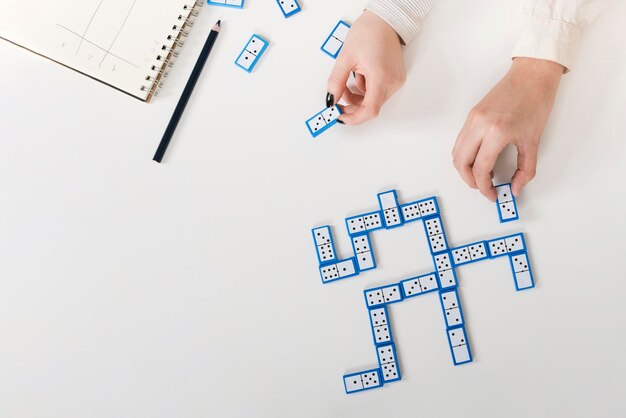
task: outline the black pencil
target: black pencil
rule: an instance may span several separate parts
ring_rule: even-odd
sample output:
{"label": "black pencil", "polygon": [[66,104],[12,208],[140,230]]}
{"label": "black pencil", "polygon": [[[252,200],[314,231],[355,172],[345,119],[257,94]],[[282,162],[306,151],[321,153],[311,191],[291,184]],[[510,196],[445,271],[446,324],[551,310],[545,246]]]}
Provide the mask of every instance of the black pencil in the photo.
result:
{"label": "black pencil", "polygon": [[161,162],[173,135],[200,75],[219,33],[222,21],[218,20],[209,35],[182,94],[155,154],[153,160],[160,163]]}

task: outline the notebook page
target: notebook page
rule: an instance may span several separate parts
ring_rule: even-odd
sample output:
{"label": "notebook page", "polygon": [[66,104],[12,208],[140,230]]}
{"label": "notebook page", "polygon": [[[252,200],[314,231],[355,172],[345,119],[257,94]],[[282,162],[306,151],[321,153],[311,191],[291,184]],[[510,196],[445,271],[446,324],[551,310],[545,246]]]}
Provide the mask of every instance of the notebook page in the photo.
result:
{"label": "notebook page", "polygon": [[168,35],[176,34],[175,26],[180,27],[188,16],[194,4],[193,0],[21,0],[1,0],[0,5],[0,37],[52,59],[142,99],[146,99],[156,74],[152,68],[155,64],[160,66],[160,62],[156,60],[159,55],[165,57],[175,38],[168,40]]}

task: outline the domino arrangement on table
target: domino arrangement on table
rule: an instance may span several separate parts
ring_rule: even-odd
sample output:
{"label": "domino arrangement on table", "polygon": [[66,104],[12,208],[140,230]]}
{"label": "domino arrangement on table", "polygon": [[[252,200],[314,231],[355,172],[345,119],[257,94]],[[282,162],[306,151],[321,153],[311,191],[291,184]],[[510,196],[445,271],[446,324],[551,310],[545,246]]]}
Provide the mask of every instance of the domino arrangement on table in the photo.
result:
{"label": "domino arrangement on table", "polygon": [[[386,383],[401,380],[401,374],[389,317],[388,305],[433,292],[438,293],[446,331],[446,335],[454,366],[472,362],[472,355],[465,327],[465,323],[458,289],[457,268],[466,264],[508,256],[516,290],[520,291],[534,287],[534,281],[523,233],[518,233],[450,248],[447,239],[436,197],[430,197],[400,205],[395,189],[378,194],[379,210],[345,218],[345,224],[352,243],[353,256],[341,259],[336,252],[331,227],[327,225],[312,228],[321,279],[324,284],[354,276],[377,267],[370,236],[375,230],[396,228],[417,221],[422,221],[433,261],[434,269],[426,273],[383,286],[364,290],[365,305],[368,311],[373,340],[376,351],[378,367],[342,376],[346,394],[381,387]],[[519,218],[514,199],[510,192],[510,185],[496,186],[499,194],[498,207],[501,221],[511,221]],[[502,204],[513,202],[503,209]]]}

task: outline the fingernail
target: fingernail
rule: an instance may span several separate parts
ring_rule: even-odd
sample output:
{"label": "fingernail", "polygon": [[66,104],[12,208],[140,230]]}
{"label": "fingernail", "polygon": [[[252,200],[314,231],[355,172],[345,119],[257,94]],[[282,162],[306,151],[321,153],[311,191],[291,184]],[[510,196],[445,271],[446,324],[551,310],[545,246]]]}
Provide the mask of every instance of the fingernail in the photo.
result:
{"label": "fingernail", "polygon": [[326,98],[326,107],[328,108],[333,106],[334,104],[334,95],[329,92],[328,91]]}
{"label": "fingernail", "polygon": [[345,124],[342,120],[338,119],[337,118],[337,123],[342,124],[340,125],[345,125]]}

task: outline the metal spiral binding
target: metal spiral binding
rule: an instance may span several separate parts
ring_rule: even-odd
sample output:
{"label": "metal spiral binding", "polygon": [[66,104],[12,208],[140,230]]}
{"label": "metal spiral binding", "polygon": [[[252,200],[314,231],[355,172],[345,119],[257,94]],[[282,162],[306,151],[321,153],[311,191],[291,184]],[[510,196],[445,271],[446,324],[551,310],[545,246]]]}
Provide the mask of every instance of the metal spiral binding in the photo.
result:
{"label": "metal spiral binding", "polygon": [[184,45],[184,40],[189,34],[189,30],[193,25],[193,19],[199,15],[199,10],[203,4],[203,0],[194,0],[193,5],[185,4],[182,11],[175,20],[175,22],[171,27],[169,32],[165,38],[164,42],[150,67],[150,73],[146,75],[143,85],[140,87],[140,91],[146,92],[146,100],[149,101],[154,96],[158,96],[159,91],[163,84],[163,79],[167,77],[169,70],[173,66],[173,61],[178,55],[178,49]]}

